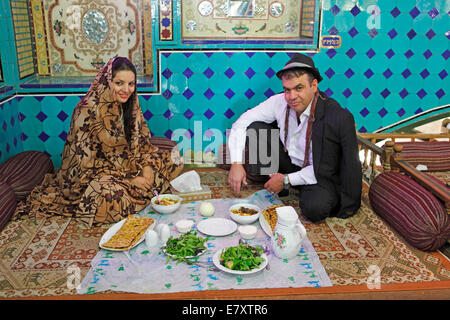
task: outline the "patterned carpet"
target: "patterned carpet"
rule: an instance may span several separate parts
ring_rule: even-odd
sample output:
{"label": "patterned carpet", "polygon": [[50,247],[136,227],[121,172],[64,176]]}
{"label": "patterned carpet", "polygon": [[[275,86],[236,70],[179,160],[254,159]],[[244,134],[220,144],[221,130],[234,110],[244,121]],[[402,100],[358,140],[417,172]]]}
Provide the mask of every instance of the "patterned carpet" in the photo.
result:
{"label": "patterned carpet", "polygon": [[[316,224],[312,224],[300,215],[301,219],[307,230],[308,236],[320,258],[334,286],[357,285],[366,284],[368,279],[378,271],[382,284],[394,284],[450,280],[450,262],[440,252],[428,253],[411,248],[370,209],[366,185],[363,191],[362,208],[358,214],[346,220],[331,218]],[[98,241],[109,226],[88,229],[72,218],[53,218],[48,220],[38,219],[26,219],[22,221],[11,221],[0,233],[0,297],[21,297],[75,294],[75,290],[67,288],[67,280],[72,266],[79,266],[81,278],[86,274],[90,267],[90,261],[98,251]],[[235,198],[227,184],[227,172],[220,169],[197,169],[203,184],[208,185],[212,191],[214,198]],[[291,195],[282,199],[285,204],[294,206],[299,213],[296,191],[291,188]],[[241,197],[246,197],[258,190],[262,189],[262,185],[250,184],[242,190]],[[370,269],[376,266],[380,269]]]}

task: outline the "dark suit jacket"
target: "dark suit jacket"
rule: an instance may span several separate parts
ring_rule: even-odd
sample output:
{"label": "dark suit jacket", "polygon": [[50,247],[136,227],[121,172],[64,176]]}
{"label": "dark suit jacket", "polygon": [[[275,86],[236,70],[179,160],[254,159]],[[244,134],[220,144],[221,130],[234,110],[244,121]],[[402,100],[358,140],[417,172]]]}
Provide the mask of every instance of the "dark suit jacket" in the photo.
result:
{"label": "dark suit jacket", "polygon": [[346,217],[348,212],[355,213],[360,208],[362,185],[362,178],[361,163],[359,157],[355,124],[353,116],[350,112],[342,108],[337,101],[329,97],[325,93],[320,92],[321,96],[326,98],[324,100],[319,97],[316,105],[315,118],[312,129],[313,160],[314,172],[319,184],[327,188],[335,187],[335,191],[340,197],[340,208],[331,214],[344,218]]}

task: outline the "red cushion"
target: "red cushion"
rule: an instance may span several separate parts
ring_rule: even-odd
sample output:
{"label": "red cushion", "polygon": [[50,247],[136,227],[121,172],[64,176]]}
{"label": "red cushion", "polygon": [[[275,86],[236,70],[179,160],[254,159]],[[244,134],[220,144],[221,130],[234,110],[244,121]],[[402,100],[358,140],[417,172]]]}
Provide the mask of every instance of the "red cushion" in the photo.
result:
{"label": "red cushion", "polygon": [[17,203],[16,197],[14,192],[8,184],[4,182],[0,181],[0,232],[8,222],[16,209]]}
{"label": "red cushion", "polygon": [[428,191],[410,178],[398,172],[386,172],[379,175],[372,183],[369,192],[370,203],[374,211],[391,225],[408,243],[417,248],[424,251],[435,251],[445,244],[450,238],[450,221],[449,216],[446,212],[442,203]]}
{"label": "red cushion", "polygon": [[428,166],[426,171],[445,171],[450,170],[450,142],[446,141],[435,141],[431,142],[397,142],[395,143],[403,146],[400,156],[406,160],[415,167],[420,164]]}
{"label": "red cushion", "polygon": [[18,201],[27,197],[31,192],[35,186],[41,183],[45,175],[50,172],[53,172],[54,168],[53,164],[49,157],[42,152],[36,151],[24,151],[6,160],[0,167],[0,181],[6,182],[11,187],[15,194]]}

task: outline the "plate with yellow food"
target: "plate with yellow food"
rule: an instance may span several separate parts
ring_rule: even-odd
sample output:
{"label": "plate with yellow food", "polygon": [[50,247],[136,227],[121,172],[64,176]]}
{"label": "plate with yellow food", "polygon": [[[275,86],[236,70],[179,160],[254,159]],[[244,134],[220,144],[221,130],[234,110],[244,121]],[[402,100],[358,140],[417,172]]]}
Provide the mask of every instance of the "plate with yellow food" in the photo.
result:
{"label": "plate with yellow food", "polygon": [[148,229],[153,229],[155,224],[154,219],[146,217],[139,217],[135,215],[130,215],[126,218],[116,223],[105,232],[100,240],[99,244],[100,248],[112,251],[126,251],[133,248],[142,242],[145,238],[145,234]]}
{"label": "plate with yellow food", "polygon": [[261,211],[259,218],[259,220],[261,227],[267,235],[272,236],[272,234],[274,230],[277,223],[277,217],[276,208],[284,206],[285,205],[280,204],[278,205],[273,205],[268,207]]}

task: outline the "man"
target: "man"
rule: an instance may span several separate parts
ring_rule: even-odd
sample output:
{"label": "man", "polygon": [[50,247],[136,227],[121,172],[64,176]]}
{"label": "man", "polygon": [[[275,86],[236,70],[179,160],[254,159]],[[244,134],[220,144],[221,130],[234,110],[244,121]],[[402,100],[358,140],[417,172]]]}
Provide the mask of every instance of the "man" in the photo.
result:
{"label": "man", "polygon": [[[255,161],[250,161],[248,169],[250,175],[268,175],[264,186],[268,191],[281,195],[286,194],[290,185],[300,191],[299,203],[302,214],[314,223],[329,217],[346,218],[356,213],[360,207],[362,184],[361,164],[359,158],[354,119],[351,113],[344,109],[333,99],[328,97],[318,89],[318,84],[322,79],[311,58],[305,55],[296,53],[277,74],[282,83],[284,92],[273,96],[245,113],[234,123],[230,132],[228,144],[232,164],[229,173],[228,182],[235,193],[239,194],[242,183],[247,185],[247,174],[243,165],[243,154],[246,144],[250,160],[256,157]],[[275,165],[263,160],[270,149],[271,159],[275,158]],[[280,137],[274,140],[274,134]],[[267,137],[266,132],[271,133]],[[256,136],[256,140],[250,138]],[[265,150],[266,145],[269,150]]]}

